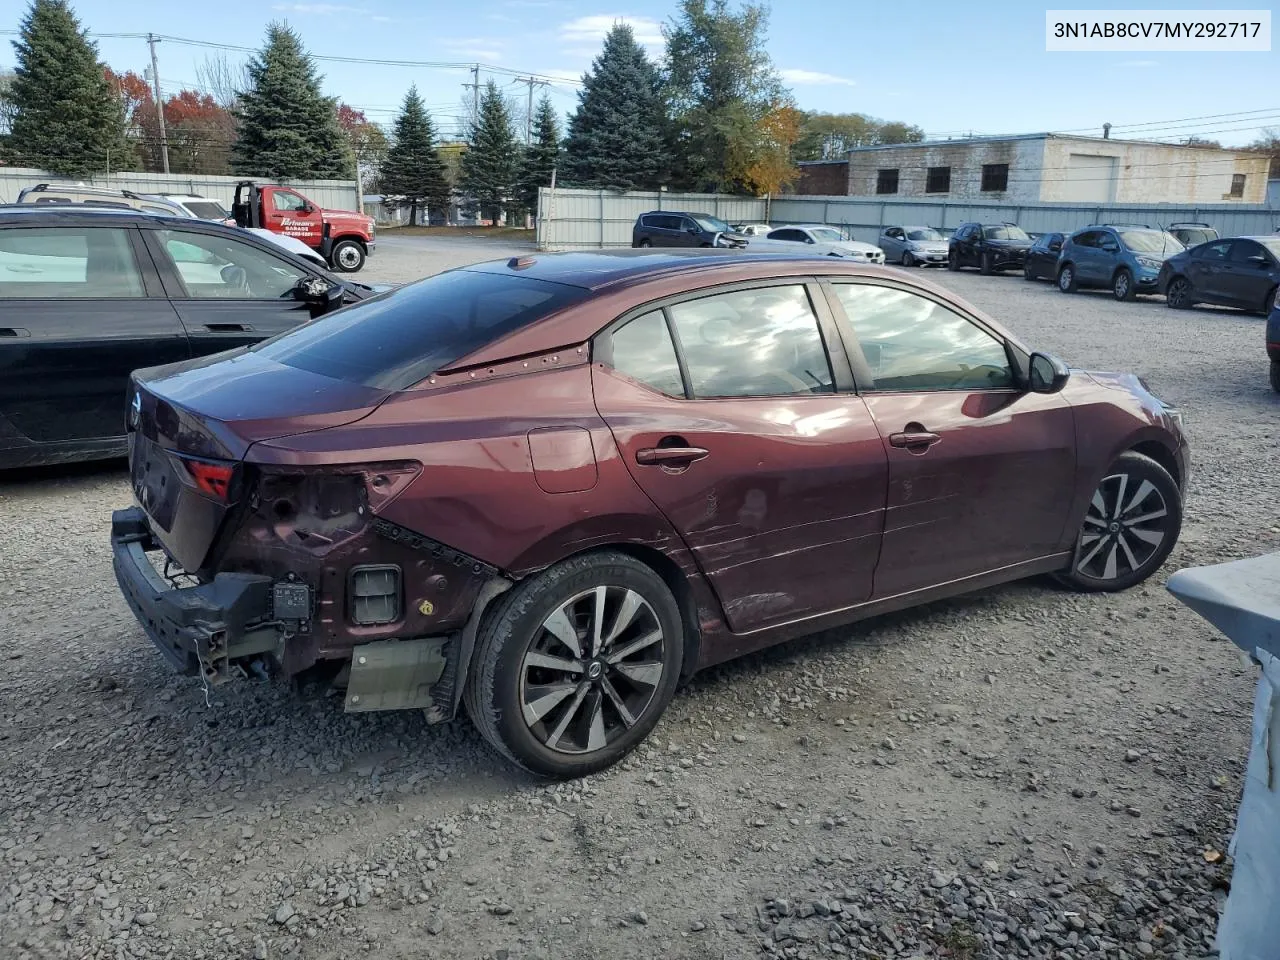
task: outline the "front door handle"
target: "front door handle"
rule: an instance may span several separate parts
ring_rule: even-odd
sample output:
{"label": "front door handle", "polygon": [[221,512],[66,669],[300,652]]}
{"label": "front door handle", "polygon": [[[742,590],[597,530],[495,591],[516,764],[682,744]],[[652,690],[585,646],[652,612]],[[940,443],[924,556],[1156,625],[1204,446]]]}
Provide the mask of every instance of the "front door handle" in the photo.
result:
{"label": "front door handle", "polygon": [[206,323],[204,328],[211,332],[250,332],[253,328],[245,324],[235,323]]}
{"label": "front door handle", "polygon": [[638,464],[645,465],[661,465],[674,466],[687,465],[706,458],[710,453],[707,449],[699,447],[672,447],[643,448],[636,451],[635,458]]}
{"label": "front door handle", "polygon": [[942,439],[938,434],[923,430],[909,430],[889,435],[889,442],[894,447],[910,449],[926,449]]}

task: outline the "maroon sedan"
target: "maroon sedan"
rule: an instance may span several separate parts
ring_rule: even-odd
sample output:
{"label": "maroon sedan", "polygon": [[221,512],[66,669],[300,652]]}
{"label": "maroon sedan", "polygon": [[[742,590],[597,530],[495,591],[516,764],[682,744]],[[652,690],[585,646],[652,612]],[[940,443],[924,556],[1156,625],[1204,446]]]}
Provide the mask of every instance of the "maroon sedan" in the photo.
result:
{"label": "maroon sedan", "polygon": [[128,398],[134,507],[112,516],[116,578],[148,636],[178,669],[213,681],[275,672],[334,685],[349,711],[420,707],[436,722],[454,717],[460,702],[492,745],[529,770],[563,778],[603,769],[625,755],[654,727],[678,684],[695,670],[798,635],[998,583],[1046,573],[1081,591],[1119,590],[1143,581],[1163,563],[1178,538],[1189,456],[1178,415],[1132,375],[1085,373],[1026,347],[990,317],[917,277],[837,260],[694,251],[534,255],[459,269],[392,291],[240,352],[135,373]]}

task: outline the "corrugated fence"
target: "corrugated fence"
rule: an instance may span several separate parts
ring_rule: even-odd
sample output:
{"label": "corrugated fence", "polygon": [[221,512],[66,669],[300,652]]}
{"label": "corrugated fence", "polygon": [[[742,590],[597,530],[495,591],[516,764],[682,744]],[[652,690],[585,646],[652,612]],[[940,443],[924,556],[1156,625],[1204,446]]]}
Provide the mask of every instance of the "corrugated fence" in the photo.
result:
{"label": "corrugated fence", "polygon": [[857,239],[874,243],[883,226],[908,224],[950,228],[969,220],[1014,222],[1031,232],[1070,231],[1094,223],[1142,223],[1154,226],[1179,221],[1207,222],[1225,236],[1270,234],[1280,229],[1280,210],[1258,205],[1226,204],[1207,206],[1177,205],[1117,205],[953,203],[845,197],[786,196],[771,201],[727,195],[542,188],[540,192],[537,238],[540,249],[561,250],[630,246],[632,227],[638,214],[657,209],[710,213],[728,222],[823,223],[845,227]]}
{"label": "corrugated fence", "polygon": [[[241,177],[189,174],[123,173],[83,178],[65,178],[34,169],[0,167],[0,203],[14,203],[21,190],[40,183],[77,184],[149,194],[170,193],[193,194],[219,200],[229,208],[232,201],[236,184],[246,178]],[[331,180],[293,181],[285,184],[303,194],[320,206],[326,208],[359,211],[355,181]],[[259,178],[259,183],[282,183]]]}

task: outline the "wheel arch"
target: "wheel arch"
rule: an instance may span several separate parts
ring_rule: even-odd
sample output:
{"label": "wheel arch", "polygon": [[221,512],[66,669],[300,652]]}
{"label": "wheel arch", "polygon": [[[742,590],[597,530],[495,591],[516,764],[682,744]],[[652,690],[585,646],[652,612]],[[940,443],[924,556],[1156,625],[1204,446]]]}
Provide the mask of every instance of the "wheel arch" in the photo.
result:
{"label": "wheel arch", "polygon": [[333,247],[335,247],[340,243],[346,241],[352,241],[358,243],[367,255],[367,242],[366,238],[357,233],[344,233],[330,238]]}
{"label": "wheel arch", "polygon": [[1133,452],[1143,455],[1156,462],[1168,472],[1180,489],[1183,488],[1184,479],[1177,458],[1167,445],[1156,439],[1146,439],[1138,442],[1129,447],[1127,452]]}

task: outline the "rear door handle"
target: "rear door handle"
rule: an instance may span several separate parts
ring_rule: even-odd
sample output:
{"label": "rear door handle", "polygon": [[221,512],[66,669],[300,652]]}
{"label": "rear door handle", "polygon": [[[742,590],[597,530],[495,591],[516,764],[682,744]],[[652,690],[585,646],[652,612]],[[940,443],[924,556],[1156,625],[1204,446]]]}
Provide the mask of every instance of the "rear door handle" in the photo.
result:
{"label": "rear door handle", "polygon": [[892,446],[900,448],[917,448],[922,447],[926,448],[940,442],[941,438],[938,434],[926,431],[905,431],[889,435],[889,441]]}
{"label": "rear door handle", "polygon": [[8,338],[29,337],[30,333],[28,329],[22,328],[4,327],[0,327],[0,337]]}
{"label": "rear door handle", "polygon": [[204,325],[205,329],[211,332],[248,332],[252,331],[252,327],[248,325],[237,323],[208,323]]}
{"label": "rear door handle", "polygon": [[634,457],[639,465],[687,465],[705,458],[709,455],[709,450],[699,447],[659,447],[638,449]]}

